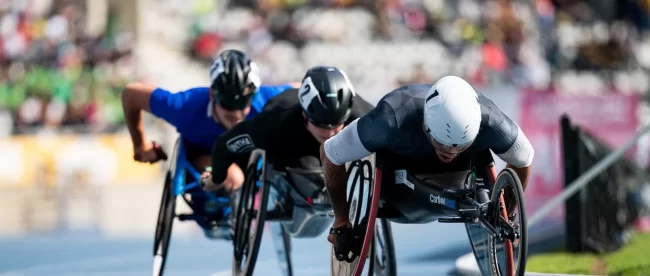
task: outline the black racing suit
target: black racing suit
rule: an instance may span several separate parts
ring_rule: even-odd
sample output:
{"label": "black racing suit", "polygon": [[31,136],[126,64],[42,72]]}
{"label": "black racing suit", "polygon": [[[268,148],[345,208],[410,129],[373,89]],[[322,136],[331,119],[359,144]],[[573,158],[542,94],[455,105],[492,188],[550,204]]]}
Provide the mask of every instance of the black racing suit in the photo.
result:
{"label": "black racing suit", "polygon": [[[289,89],[268,101],[263,110],[256,118],[239,123],[229,131],[218,138],[213,148],[212,155],[212,182],[221,184],[226,178],[228,168],[234,161],[243,168],[247,166],[242,166],[248,159],[249,153],[255,148],[265,149],[267,159],[273,166],[275,170],[282,171],[285,167],[307,169],[314,168],[314,160],[320,168],[320,144],[306,128],[307,122],[298,99],[298,89]],[[354,100],[350,118],[345,122],[345,126],[369,112],[374,107],[358,96]]]}

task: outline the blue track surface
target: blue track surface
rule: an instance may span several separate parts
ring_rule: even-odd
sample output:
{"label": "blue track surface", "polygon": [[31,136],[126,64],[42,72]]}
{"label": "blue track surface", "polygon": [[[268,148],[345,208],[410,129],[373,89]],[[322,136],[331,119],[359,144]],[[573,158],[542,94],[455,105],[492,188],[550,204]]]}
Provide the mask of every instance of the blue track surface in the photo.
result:
{"label": "blue track surface", "polygon": [[[116,238],[105,238],[98,235],[69,235],[33,236],[0,240],[0,275],[150,275],[152,264],[152,237]],[[421,225],[404,225],[392,224],[396,245],[399,275],[422,275],[422,270],[432,275],[444,275],[452,272],[456,258],[470,251],[463,225],[434,223]],[[224,241],[210,241],[201,236],[189,237],[173,237],[165,275],[231,275],[232,245]],[[324,234],[316,239],[293,239],[293,259],[295,275],[329,275],[329,245]],[[265,233],[255,274],[268,276],[281,275],[276,259],[269,231]]]}

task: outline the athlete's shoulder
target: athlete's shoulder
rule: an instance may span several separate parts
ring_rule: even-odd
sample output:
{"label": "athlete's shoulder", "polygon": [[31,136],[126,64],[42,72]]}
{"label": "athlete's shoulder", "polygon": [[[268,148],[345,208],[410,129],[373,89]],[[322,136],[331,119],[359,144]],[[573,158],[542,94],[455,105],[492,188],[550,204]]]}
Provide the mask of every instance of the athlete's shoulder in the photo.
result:
{"label": "athlete's shoulder", "polygon": [[196,97],[196,98],[204,96],[204,97],[208,97],[210,91],[209,87],[193,87],[188,89],[176,91],[169,90],[162,87],[158,87],[152,92],[159,95],[156,96],[163,97],[180,97],[185,98]]}
{"label": "athlete's shoulder", "polygon": [[186,104],[188,108],[203,108],[209,104],[210,99],[209,95],[210,91],[209,87],[194,87],[175,93],[184,99]]}
{"label": "athlete's shoulder", "polygon": [[481,126],[476,143],[483,148],[490,148],[496,153],[502,153],[508,149],[515,142],[519,129],[516,123],[510,118],[491,100],[481,93],[477,92],[482,115]]}
{"label": "athlete's shoulder", "polygon": [[477,91],[478,97],[478,101],[481,107],[482,119],[482,125],[485,127],[500,127],[504,120],[509,119],[507,115],[490,99],[481,93]]}
{"label": "athlete's shoulder", "polygon": [[178,93],[183,93],[200,94],[207,94],[210,92],[210,88],[208,87],[203,86],[199,87],[193,87],[180,92]]}
{"label": "athlete's shoulder", "polygon": [[380,113],[382,117],[384,117],[393,122],[394,126],[400,126],[411,120],[421,118],[424,106],[425,97],[432,85],[428,84],[410,84],[398,88],[388,93],[380,100],[375,109],[374,113]]}
{"label": "athlete's shoulder", "polygon": [[266,86],[264,85],[259,88],[259,94],[264,95],[271,95],[271,97],[279,94],[283,92],[288,89],[292,88],[294,87],[290,84],[281,84],[283,85],[278,85]]}
{"label": "athlete's shoulder", "polygon": [[187,118],[198,116],[204,116],[209,105],[209,88],[205,87],[197,87],[175,92],[170,91],[159,87],[154,90],[149,99],[150,110],[152,114],[167,121],[178,128],[193,120]]}
{"label": "athlete's shoulder", "polygon": [[275,110],[283,110],[291,108],[295,106],[299,105],[298,96],[298,88],[290,88],[271,98],[266,104],[263,109],[264,112]]}
{"label": "athlete's shoulder", "polygon": [[288,84],[284,85],[270,86],[261,86],[258,91],[254,97],[252,101],[252,106],[255,111],[261,112],[267,103],[272,99],[286,91],[288,89],[292,88],[292,86]]}
{"label": "athlete's shoulder", "polygon": [[426,95],[432,86],[431,84],[409,84],[395,89],[388,93],[379,101],[387,103],[394,108],[401,108],[407,105],[414,105],[418,106],[423,105]]}

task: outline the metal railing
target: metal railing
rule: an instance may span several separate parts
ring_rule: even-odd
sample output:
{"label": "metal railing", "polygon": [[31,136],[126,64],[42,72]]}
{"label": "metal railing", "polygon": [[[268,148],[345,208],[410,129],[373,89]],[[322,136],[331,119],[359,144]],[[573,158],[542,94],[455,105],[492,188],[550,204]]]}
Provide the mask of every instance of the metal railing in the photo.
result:
{"label": "metal railing", "polygon": [[591,181],[615,162],[628,150],[635,145],[637,141],[647,133],[650,129],[650,123],[636,133],[635,136],[630,139],[621,147],[609,154],[584,173],[570,184],[561,193],[557,195],[548,202],[539,208],[537,212],[530,217],[528,221],[528,227],[530,228],[538,223],[560,204],[564,203],[565,201],[587,185]]}

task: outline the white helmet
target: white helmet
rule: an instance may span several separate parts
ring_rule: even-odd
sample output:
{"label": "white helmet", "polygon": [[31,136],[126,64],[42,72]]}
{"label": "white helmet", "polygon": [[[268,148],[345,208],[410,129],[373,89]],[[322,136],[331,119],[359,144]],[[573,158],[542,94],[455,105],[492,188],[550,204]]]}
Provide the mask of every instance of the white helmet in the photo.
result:
{"label": "white helmet", "polygon": [[431,137],[438,142],[446,146],[457,147],[467,147],[473,142],[479,131],[482,116],[477,94],[470,84],[461,78],[454,76],[447,76],[438,80],[429,90],[425,99],[424,110],[424,122],[426,130]]}

